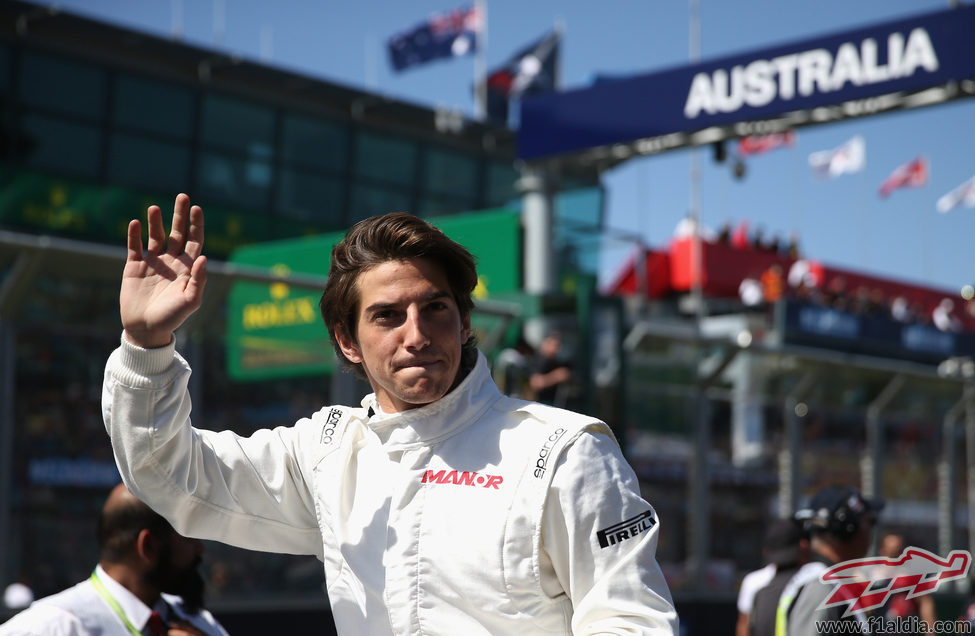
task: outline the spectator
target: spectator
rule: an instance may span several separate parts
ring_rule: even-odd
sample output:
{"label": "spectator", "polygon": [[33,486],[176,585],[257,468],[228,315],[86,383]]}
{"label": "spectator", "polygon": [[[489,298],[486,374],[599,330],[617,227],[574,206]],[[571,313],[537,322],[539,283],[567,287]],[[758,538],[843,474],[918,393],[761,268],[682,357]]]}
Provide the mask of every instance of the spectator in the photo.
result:
{"label": "spectator", "polygon": [[760,279],[763,295],[763,299],[766,303],[773,304],[783,297],[785,286],[785,282],[781,265],[774,263],[763,272]]}
{"label": "spectator", "polygon": [[[929,594],[909,598],[908,590],[892,594],[881,610],[881,615],[891,623],[898,622],[903,625],[906,620],[916,616],[928,627],[921,632],[933,634],[935,630],[936,611],[933,597]],[[891,533],[884,536],[879,545],[878,555],[890,559],[901,557],[906,547],[904,538],[901,534]]]}
{"label": "spectator", "polygon": [[564,406],[572,375],[570,366],[561,359],[562,337],[559,332],[552,332],[545,336],[532,363],[529,381],[530,387],[536,400],[551,405]]}
{"label": "spectator", "polygon": [[954,302],[949,298],[943,298],[933,310],[931,316],[932,322],[936,328],[944,332],[955,332],[960,331],[961,327],[960,321],[954,314]]}
{"label": "spectator", "polygon": [[39,600],[0,627],[0,636],[25,636],[33,634],[69,634],[73,636],[128,636],[142,632],[154,636],[166,634],[168,625],[175,633],[189,635],[227,635],[224,630],[203,606],[203,580],[198,570],[203,550],[202,542],[178,535],[168,523],[120,484],[111,491],[99,516],[97,531],[99,561],[90,578],[62,592]]}
{"label": "spectator", "polygon": [[775,566],[775,573],[770,582],[756,592],[748,622],[750,636],[775,636],[776,614],[781,593],[788,583],[810,559],[809,535],[800,522],[791,517],[776,520],[770,525],[766,541],[768,561]]}
{"label": "spectator", "polygon": [[854,631],[869,630],[863,615],[857,612],[845,617],[846,606],[835,606],[820,610],[820,606],[834,586],[823,584],[818,577],[831,565],[867,556],[876,519],[884,502],[864,498],[856,489],[845,486],[830,486],[818,492],[812,499],[808,508],[799,511],[796,515],[810,534],[811,562],[802,568],[788,583],[780,596],[778,609],[787,636],[811,636],[819,633],[817,625],[824,625],[821,621],[830,621],[826,629],[844,629],[834,621],[857,621]]}
{"label": "spectator", "polygon": [[763,545],[762,553],[765,564],[762,568],[748,572],[743,578],[740,585],[736,603],[738,611],[738,615],[735,632],[736,636],[748,636],[749,617],[753,609],[753,604],[757,591],[766,586],[776,573],[776,566],[772,559],[773,553],[778,550],[777,538],[767,533]]}

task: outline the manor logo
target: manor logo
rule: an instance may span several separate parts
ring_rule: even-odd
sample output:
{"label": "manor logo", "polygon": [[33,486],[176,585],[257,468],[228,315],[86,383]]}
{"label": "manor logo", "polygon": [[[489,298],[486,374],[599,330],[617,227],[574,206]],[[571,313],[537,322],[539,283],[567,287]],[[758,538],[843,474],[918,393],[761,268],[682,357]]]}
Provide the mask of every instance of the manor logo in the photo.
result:
{"label": "manor logo", "polygon": [[503,477],[498,475],[486,475],[471,471],[462,471],[442,469],[438,471],[426,470],[420,483],[443,484],[500,489],[500,485],[503,481]]}
{"label": "manor logo", "polygon": [[921,548],[909,547],[898,558],[865,558],[842,562],[827,569],[819,576],[822,583],[834,586],[831,594],[824,600],[819,609],[847,605],[843,617],[884,605],[892,594],[905,592],[911,598],[935,592],[942,582],[965,577],[970,567],[971,553],[965,550],[953,550],[945,559]]}

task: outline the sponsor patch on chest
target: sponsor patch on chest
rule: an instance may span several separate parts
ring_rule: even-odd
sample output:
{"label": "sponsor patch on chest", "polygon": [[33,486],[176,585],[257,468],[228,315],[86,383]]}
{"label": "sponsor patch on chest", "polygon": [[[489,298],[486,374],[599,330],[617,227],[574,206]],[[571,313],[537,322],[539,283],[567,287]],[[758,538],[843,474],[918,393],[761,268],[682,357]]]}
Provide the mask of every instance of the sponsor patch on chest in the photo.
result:
{"label": "sponsor patch on chest", "polygon": [[334,440],[337,426],[341,418],[342,413],[339,409],[331,408],[327,416],[325,425],[321,432],[320,443],[325,446],[331,445]]}
{"label": "sponsor patch on chest", "polygon": [[423,475],[421,483],[440,484],[464,486],[499,489],[504,477],[497,475],[492,475],[484,474],[473,471],[462,471],[442,469],[437,471],[431,470],[426,470]]}
{"label": "sponsor patch on chest", "polygon": [[656,521],[652,510],[648,510],[631,518],[603,529],[596,532],[596,537],[601,548],[605,548],[638,536],[648,531],[655,525]]}

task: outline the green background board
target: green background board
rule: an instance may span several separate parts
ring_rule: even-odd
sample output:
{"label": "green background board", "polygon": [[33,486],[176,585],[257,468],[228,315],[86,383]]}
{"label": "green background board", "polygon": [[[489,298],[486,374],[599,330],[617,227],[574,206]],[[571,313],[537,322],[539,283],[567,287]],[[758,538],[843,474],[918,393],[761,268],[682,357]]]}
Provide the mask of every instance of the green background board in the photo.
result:
{"label": "green background board", "polygon": [[[287,285],[283,282],[273,284],[237,282],[230,291],[226,346],[228,371],[233,379],[243,381],[331,373],[335,366],[335,355],[318,310],[321,291]],[[474,294],[476,300],[495,298],[519,290],[521,286],[522,241],[519,212],[504,208],[429,219],[452,239],[465,246],[477,258],[479,282]],[[236,249],[229,258],[231,262],[268,268],[282,276],[291,273],[326,277],[332,248],[344,235],[344,231],[305,238],[255,244]],[[471,322],[476,332],[481,325],[488,329],[496,319],[490,316],[478,316],[476,309]]]}

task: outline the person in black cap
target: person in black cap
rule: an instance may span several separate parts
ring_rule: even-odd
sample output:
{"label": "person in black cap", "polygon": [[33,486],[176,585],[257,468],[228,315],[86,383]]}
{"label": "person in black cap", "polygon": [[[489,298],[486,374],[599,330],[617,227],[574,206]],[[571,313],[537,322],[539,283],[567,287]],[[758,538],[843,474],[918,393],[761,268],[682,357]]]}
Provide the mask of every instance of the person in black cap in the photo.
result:
{"label": "person in black cap", "polygon": [[765,540],[767,561],[776,566],[776,573],[768,584],[756,592],[749,618],[748,632],[750,636],[775,636],[775,619],[779,598],[784,588],[802,566],[809,562],[810,556],[809,535],[800,521],[790,517],[777,519],[769,527]]}
{"label": "person in black cap", "polygon": [[843,605],[820,609],[822,603],[832,591],[833,586],[821,583],[820,575],[832,565],[864,557],[868,554],[877,517],[884,504],[879,500],[865,498],[857,489],[847,486],[830,486],[816,493],[808,507],[797,512],[796,517],[810,534],[811,562],[805,566],[788,582],[778,601],[775,636],[812,636],[821,633],[822,621],[855,621],[859,623],[856,633],[869,633],[869,626],[861,612],[842,617],[847,608]]}

